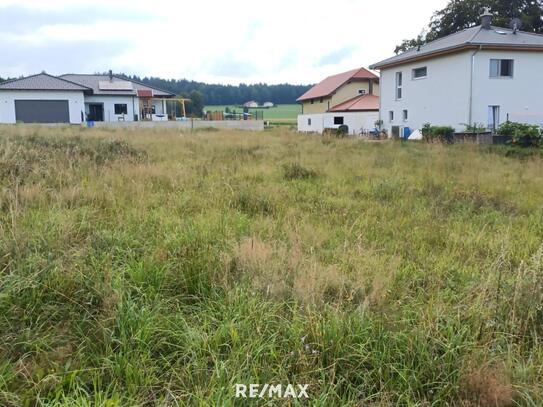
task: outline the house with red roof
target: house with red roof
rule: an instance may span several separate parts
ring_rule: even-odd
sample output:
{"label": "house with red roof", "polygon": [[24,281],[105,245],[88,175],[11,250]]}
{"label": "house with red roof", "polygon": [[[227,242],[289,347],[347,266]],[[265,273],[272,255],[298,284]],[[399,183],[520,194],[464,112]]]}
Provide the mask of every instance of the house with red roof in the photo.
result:
{"label": "house with red roof", "polygon": [[298,116],[298,131],[320,133],[329,128],[336,129],[342,125],[347,126],[350,134],[358,134],[364,130],[370,130],[375,127],[375,123],[379,118],[379,76],[364,68],[359,68],[331,76],[323,80],[296,100],[302,105],[302,114]]}

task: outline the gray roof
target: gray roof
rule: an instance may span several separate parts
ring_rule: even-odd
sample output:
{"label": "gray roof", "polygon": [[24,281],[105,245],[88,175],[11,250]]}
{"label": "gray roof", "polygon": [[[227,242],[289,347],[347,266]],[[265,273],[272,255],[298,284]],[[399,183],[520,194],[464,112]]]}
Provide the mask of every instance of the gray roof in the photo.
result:
{"label": "gray roof", "polygon": [[480,26],[475,26],[436,40],[420,47],[419,49],[415,48],[393,57],[383,60],[369,67],[372,69],[379,69],[386,66],[399,64],[421,57],[429,57],[434,54],[445,52],[453,52],[458,49],[468,47],[514,47],[520,50],[524,48],[541,48],[543,52],[543,35],[518,31],[514,34],[513,30],[494,26],[489,29],[485,29]]}
{"label": "gray roof", "polygon": [[45,73],[38,74],[18,79],[10,80],[0,83],[0,90],[50,90],[73,91],[89,91],[90,89],[86,87],[68,80],[49,75]]}
{"label": "gray roof", "polygon": [[132,83],[132,89],[127,89],[123,86],[119,86],[119,90],[113,90],[114,86],[112,86],[107,90],[100,86],[100,82],[106,82],[110,81],[109,75],[77,74],[67,74],[59,76],[60,77],[87,87],[92,89],[94,95],[136,95],[138,90],[152,90],[154,96],[170,97],[175,95],[173,93],[149,86],[143,84],[135,81],[115,76],[113,76],[113,84],[117,83],[122,84],[128,82]]}

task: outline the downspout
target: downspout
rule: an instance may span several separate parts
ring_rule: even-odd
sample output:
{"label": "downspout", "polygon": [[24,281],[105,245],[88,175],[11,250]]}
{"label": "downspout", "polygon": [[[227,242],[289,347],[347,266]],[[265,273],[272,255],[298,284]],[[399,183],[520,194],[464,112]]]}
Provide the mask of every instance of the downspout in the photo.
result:
{"label": "downspout", "polygon": [[385,126],[385,122],[382,116],[383,112],[382,111],[382,95],[381,84],[380,80],[382,76],[382,72],[383,71],[379,70],[379,113],[378,120],[380,124],[378,129],[380,134],[382,132]]}
{"label": "downspout", "polygon": [[469,107],[469,113],[468,122],[469,126],[472,126],[473,114],[473,91],[474,85],[475,63],[475,58],[478,53],[482,50],[482,46],[480,45],[473,53],[471,59],[471,69],[470,86]]}

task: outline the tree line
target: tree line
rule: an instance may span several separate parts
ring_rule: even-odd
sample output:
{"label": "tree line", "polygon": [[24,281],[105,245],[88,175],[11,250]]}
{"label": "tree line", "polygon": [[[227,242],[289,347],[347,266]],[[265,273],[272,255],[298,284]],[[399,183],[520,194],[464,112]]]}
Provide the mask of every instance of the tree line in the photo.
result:
{"label": "tree line", "polygon": [[308,90],[313,85],[299,85],[285,84],[269,85],[264,83],[231,85],[211,84],[184,79],[165,79],[157,77],[140,77],[136,75],[122,75],[127,78],[136,81],[171,92],[177,95],[182,95],[190,98],[191,92],[200,92],[206,105],[239,105],[251,100],[256,101],[261,104],[265,102],[270,101],[276,104],[291,104],[296,103],[296,99]]}
{"label": "tree line", "polygon": [[397,54],[465,29],[480,24],[480,17],[485,6],[489,8],[494,16],[492,25],[508,28],[512,19],[519,18],[522,31],[543,34],[543,0],[451,0],[444,9],[435,12],[429,24],[416,38],[403,40],[403,42],[396,47],[395,52]]}

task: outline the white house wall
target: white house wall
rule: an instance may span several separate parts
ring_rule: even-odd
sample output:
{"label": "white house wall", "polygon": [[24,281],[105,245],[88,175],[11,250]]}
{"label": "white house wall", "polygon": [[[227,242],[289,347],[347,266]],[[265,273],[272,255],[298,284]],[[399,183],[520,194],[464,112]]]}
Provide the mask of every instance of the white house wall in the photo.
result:
{"label": "white house wall", "polygon": [[68,100],[70,124],[81,124],[81,116],[84,109],[84,97],[82,91],[36,91],[14,90],[2,90],[0,93],[0,123],[5,123],[12,124],[16,123],[15,108],[15,100]]}
{"label": "white house wall", "polygon": [[[381,71],[380,85],[381,117],[384,126],[390,134],[392,126],[408,127],[412,129],[421,129],[424,124],[429,122],[433,125],[449,125],[459,130],[464,129],[469,117],[469,94],[471,63],[472,52],[464,52],[430,60],[405,64],[400,66],[388,68]],[[396,72],[403,72],[403,94],[401,100],[396,100]],[[427,67],[427,77],[423,79],[412,79],[412,70],[421,67]],[[408,111],[408,119],[403,121],[403,109]],[[390,110],[394,112],[394,120],[390,122],[389,115]]]}
{"label": "white house wall", "polygon": [[[486,126],[488,122],[488,106],[500,106],[500,123],[506,122],[508,116],[511,121],[543,125],[543,53],[539,52],[484,51],[480,51],[475,57],[475,71],[473,107],[473,120]],[[490,59],[514,59],[513,78],[490,78]]]}
{"label": "white house wall", "polygon": [[[124,121],[134,121],[134,114],[138,114],[139,108],[139,102],[137,97],[129,96],[118,96],[96,95],[85,95],[85,104],[92,103],[103,104],[104,108],[104,121],[109,122],[118,122],[124,116]],[[127,104],[127,114],[125,115],[116,115],[114,107],[115,104]],[[85,111],[88,112],[88,107]]]}
{"label": "white house wall", "polygon": [[[375,127],[375,123],[379,117],[379,112],[330,112],[328,113],[314,114],[298,115],[298,131],[303,132],[307,132],[322,133],[327,128],[338,128],[340,125],[334,125],[334,117],[344,117],[344,125],[348,126],[349,130],[349,133],[355,135],[360,133],[362,129],[367,130],[371,130]],[[310,119],[311,124],[308,123]]]}

